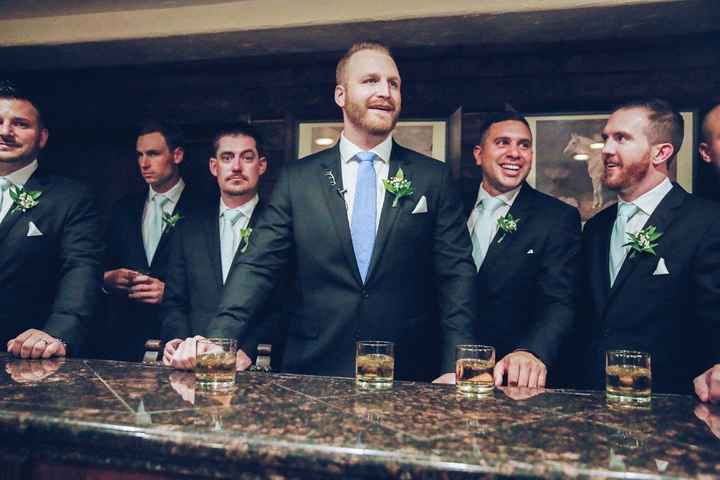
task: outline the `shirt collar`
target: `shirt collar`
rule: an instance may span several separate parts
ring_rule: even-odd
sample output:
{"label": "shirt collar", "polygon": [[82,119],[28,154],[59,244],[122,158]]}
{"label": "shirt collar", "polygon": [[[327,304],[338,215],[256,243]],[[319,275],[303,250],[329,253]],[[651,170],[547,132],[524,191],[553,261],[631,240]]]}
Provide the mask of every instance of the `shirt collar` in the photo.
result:
{"label": "shirt collar", "polygon": [[[498,195],[494,198],[500,199],[504,204],[511,207],[517,197],[517,195],[522,187],[522,183],[521,185],[512,190]],[[478,207],[483,200],[493,197],[486,191],[481,182],[480,186],[479,186],[477,198],[475,203],[475,207]]]}
{"label": "shirt collar", "polygon": [[650,217],[654,211],[665,196],[672,190],[673,186],[670,180],[666,177],[662,182],[655,187],[631,202],[626,202],[618,198],[618,208],[625,203],[631,203],[635,205],[644,213]]}
{"label": "shirt collar", "polygon": [[[343,163],[349,162],[357,153],[365,151],[346,138],[343,131],[340,138],[340,146],[339,144],[341,158]],[[369,151],[376,154],[379,159],[385,163],[388,163],[391,154],[392,146],[392,135],[388,135],[384,140]]]}
{"label": "shirt collar", "polygon": [[236,210],[241,212],[243,216],[250,218],[255,208],[259,202],[259,196],[257,193],[254,197],[239,207],[232,209],[227,206],[220,197],[220,211],[219,213],[221,217],[226,211],[231,210]]}
{"label": "shirt collar", "polygon": [[28,181],[32,174],[36,171],[38,167],[38,162],[36,158],[29,164],[4,177],[14,185],[18,185],[23,186]]}
{"label": "shirt collar", "polygon": [[173,204],[177,203],[185,187],[185,182],[181,177],[179,180],[171,189],[164,193],[160,194],[154,191],[150,185],[148,195],[148,200],[152,200],[155,195],[162,195],[166,198]]}

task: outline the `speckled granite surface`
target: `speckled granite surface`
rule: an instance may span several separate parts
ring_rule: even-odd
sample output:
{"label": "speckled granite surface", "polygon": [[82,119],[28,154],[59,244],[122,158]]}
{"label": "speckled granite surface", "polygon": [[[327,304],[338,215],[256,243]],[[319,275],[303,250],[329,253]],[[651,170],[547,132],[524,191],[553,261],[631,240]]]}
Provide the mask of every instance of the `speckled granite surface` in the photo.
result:
{"label": "speckled granite surface", "polygon": [[255,373],[239,373],[237,387],[230,393],[208,394],[195,389],[193,375],[164,368],[117,362],[84,360],[24,361],[0,355],[0,444],[5,452],[15,449],[42,461],[82,463],[96,466],[223,478],[237,475],[300,478],[474,478],[478,476],[608,478],[720,478],[720,408],[700,404],[692,397],[656,395],[649,409],[622,409],[608,406],[602,392],[497,390],[491,397],[476,399],[459,396],[454,387],[414,383],[397,383],[388,391],[360,391],[350,379]]}

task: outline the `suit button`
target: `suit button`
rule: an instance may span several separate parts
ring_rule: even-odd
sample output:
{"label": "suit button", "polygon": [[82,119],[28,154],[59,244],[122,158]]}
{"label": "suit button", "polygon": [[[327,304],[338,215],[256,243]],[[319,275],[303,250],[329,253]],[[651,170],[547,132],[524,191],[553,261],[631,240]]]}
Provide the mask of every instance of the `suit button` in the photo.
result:
{"label": "suit button", "polygon": [[365,291],[364,288],[361,293],[362,297],[362,298],[366,299],[369,298],[369,294],[366,289]]}

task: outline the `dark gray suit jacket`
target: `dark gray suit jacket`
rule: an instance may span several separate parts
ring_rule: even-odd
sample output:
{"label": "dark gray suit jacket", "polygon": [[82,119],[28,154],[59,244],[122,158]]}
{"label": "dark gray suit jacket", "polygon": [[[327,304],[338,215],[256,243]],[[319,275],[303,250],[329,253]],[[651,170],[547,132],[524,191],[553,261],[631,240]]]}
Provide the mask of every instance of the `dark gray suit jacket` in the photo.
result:
{"label": "dark gray suit jacket", "polygon": [[[8,213],[0,224],[0,336],[4,343],[29,328],[36,328],[66,340],[73,354],[79,353],[89,325],[96,313],[100,298],[102,273],[102,247],[100,222],[94,197],[85,187],[75,181],[47,174],[38,169],[25,185],[25,191],[40,191],[39,204],[23,213]],[[31,221],[43,235],[28,236]]]}
{"label": "dark gray suit jacket", "polygon": [[[393,194],[386,193],[366,284],[362,283],[354,255],[342,187],[339,148],[335,147],[289,165],[279,178],[269,204],[260,217],[246,254],[238,259],[238,265],[228,278],[219,314],[210,325],[211,334],[244,337],[282,273],[289,269],[294,279],[288,303],[288,336],[284,356],[284,370],[303,373],[350,376],[354,374],[355,343],[359,340],[385,340],[395,342],[396,377],[403,379],[429,379],[440,371],[454,371],[455,344],[473,343],[472,325],[476,315],[473,294],[475,272],[471,256],[471,246],[460,203],[446,165],[393,143],[389,175],[394,176],[400,166],[414,186],[415,194],[402,199],[396,208],[392,208]],[[428,213],[411,214],[422,196],[426,197]],[[431,359],[440,347],[443,363]]]}

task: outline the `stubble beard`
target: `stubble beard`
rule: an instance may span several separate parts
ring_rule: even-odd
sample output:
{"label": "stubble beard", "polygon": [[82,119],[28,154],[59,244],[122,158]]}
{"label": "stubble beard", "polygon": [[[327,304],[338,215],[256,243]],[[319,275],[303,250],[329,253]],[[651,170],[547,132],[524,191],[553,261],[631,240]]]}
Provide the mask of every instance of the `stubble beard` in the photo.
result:
{"label": "stubble beard", "polygon": [[345,111],[350,122],[360,129],[372,135],[378,136],[389,134],[395,127],[397,123],[399,115],[399,111],[395,108],[389,121],[372,118],[367,105],[362,105],[355,102],[348,102]]}

